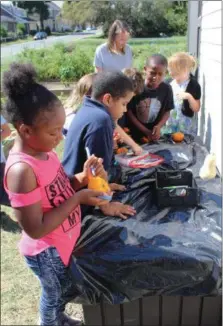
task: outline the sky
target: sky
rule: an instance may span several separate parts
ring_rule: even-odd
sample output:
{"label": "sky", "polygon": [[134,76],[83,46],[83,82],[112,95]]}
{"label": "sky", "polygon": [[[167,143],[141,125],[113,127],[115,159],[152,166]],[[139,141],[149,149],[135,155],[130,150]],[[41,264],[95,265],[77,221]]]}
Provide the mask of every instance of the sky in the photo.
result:
{"label": "sky", "polygon": [[63,1],[52,1],[59,6],[61,8],[63,4]]}

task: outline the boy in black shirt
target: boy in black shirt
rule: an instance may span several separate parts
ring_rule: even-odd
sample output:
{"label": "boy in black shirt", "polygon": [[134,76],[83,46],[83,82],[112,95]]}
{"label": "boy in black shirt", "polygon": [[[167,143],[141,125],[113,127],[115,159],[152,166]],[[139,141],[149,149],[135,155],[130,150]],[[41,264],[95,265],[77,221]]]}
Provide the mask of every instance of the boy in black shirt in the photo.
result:
{"label": "boy in black shirt", "polygon": [[133,139],[138,142],[145,136],[153,140],[158,140],[160,137],[160,130],[169,118],[170,112],[174,107],[172,89],[168,84],[164,83],[164,79],[167,69],[167,60],[162,54],[155,54],[148,58],[144,69],[146,74],[144,90],[141,94],[135,96],[128,105],[127,118],[129,128]]}

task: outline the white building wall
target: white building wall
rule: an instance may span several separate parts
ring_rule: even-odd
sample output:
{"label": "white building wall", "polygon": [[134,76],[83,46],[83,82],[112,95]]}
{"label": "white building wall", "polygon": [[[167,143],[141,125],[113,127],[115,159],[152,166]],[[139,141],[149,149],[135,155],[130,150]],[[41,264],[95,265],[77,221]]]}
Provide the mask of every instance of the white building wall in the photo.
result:
{"label": "white building wall", "polygon": [[221,161],[222,135],[222,79],[221,74],[222,68],[221,53],[222,49],[221,36],[221,29],[222,1],[202,1],[201,13],[199,21],[200,21],[200,40],[198,40],[199,44],[199,81],[202,88],[202,106],[199,115],[199,122],[198,127],[199,133],[210,152],[214,152],[217,157],[217,164],[220,171],[222,163]]}

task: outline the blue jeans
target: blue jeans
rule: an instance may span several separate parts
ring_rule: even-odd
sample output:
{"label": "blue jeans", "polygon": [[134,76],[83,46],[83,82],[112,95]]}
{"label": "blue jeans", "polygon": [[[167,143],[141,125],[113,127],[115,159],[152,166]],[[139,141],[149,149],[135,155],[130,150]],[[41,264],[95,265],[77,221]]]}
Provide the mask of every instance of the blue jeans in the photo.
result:
{"label": "blue jeans", "polygon": [[40,280],[42,291],[40,301],[40,325],[51,325],[55,326],[60,325],[60,317],[61,313],[65,310],[65,305],[74,298],[77,294],[74,283],[69,267],[65,267],[56,249],[52,247],[47,249],[39,254],[35,256],[25,256],[26,263],[38,278]]}

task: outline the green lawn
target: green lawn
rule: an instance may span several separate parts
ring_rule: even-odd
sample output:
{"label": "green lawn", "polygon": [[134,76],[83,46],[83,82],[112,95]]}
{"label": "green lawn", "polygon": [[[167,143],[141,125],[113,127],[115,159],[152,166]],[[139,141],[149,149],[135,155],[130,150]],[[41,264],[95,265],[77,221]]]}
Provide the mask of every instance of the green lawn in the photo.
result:
{"label": "green lawn", "polygon": [[28,36],[28,37],[23,39],[19,39],[7,42],[3,42],[2,41],[1,46],[7,46],[15,44],[23,43],[33,41],[33,37],[32,36]]}

